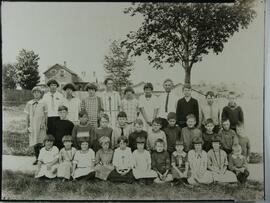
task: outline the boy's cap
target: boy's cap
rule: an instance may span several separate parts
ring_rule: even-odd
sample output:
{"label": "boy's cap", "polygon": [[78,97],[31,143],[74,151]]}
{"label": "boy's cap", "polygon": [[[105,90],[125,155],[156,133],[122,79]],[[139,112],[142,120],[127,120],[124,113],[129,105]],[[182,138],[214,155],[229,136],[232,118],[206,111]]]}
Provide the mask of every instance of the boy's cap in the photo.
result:
{"label": "boy's cap", "polygon": [[108,77],[104,80],[104,83],[106,86],[109,80],[114,81],[112,77]]}
{"label": "boy's cap", "polygon": [[132,92],[134,95],[135,92],[133,88],[129,86],[130,87],[126,87],[124,91],[124,95],[125,94],[128,92]]}
{"label": "boy's cap", "polygon": [[184,145],[184,142],[181,140],[176,140],[175,146],[176,144],[176,146],[179,145]]}
{"label": "boy's cap", "polygon": [[56,84],[57,86],[58,87],[59,87],[59,83],[54,79],[52,79],[48,81],[47,84],[48,88],[51,84]]}
{"label": "boy's cap", "polygon": [[66,107],[67,106],[61,105],[58,107],[58,111],[60,111],[64,110],[68,111],[68,108]]}
{"label": "boy's cap", "polygon": [[174,112],[169,112],[167,116],[167,120],[174,119],[176,120],[176,113]]}
{"label": "boy's cap", "polygon": [[136,138],[136,143],[145,143],[146,141],[146,139],[144,137],[140,136]]}
{"label": "boy's cap", "polygon": [[96,89],[98,89],[96,84],[94,83],[88,83],[85,87],[85,91],[89,91],[87,90],[92,89],[96,91],[98,90]]}
{"label": "boy's cap", "polygon": [[44,142],[47,141],[53,141],[54,143],[55,139],[54,136],[50,134],[47,134],[44,138],[43,142],[44,140]]}
{"label": "boy's cap", "polygon": [[203,142],[203,140],[199,137],[195,137],[192,141],[193,144],[202,144]]}
{"label": "boy's cap", "polygon": [[33,93],[36,91],[40,91],[38,92],[43,93],[43,91],[41,87],[37,86],[35,86],[31,91]]}
{"label": "boy's cap", "polygon": [[110,138],[106,136],[102,136],[99,140],[100,145],[104,144],[105,143],[110,143]]}
{"label": "boy's cap", "polygon": [[69,88],[69,89],[73,89],[71,90],[76,91],[75,85],[71,83],[67,83],[63,88],[64,91]]}
{"label": "boy's cap", "polygon": [[68,141],[71,141],[72,143],[72,136],[70,135],[65,135],[64,137],[63,135],[62,142]]}

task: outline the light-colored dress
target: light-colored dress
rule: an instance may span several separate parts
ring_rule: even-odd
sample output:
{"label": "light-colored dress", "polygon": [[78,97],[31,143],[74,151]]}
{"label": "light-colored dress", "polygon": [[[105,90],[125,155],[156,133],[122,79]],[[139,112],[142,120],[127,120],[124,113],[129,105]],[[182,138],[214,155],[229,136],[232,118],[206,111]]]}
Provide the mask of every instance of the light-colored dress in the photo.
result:
{"label": "light-colored dress", "polygon": [[211,171],[213,176],[214,181],[222,182],[226,183],[227,182],[237,182],[237,180],[236,175],[232,172],[228,170],[225,170],[226,171],[222,174],[219,173],[213,170],[225,171],[224,170],[224,168],[227,168],[228,164],[227,155],[225,151],[224,150],[220,150],[217,152],[216,152],[212,149],[208,151],[207,157],[208,155],[208,167]]}
{"label": "light-colored dress", "polygon": [[[145,95],[143,95],[139,97],[139,106],[140,110],[142,108],[144,109],[146,114],[149,121],[152,122],[154,118],[154,111],[159,108],[160,105],[159,104],[158,98],[154,95],[153,94],[150,98],[146,98]],[[142,115],[141,113],[139,117],[139,118],[143,120],[144,124],[144,130],[148,131],[150,130],[150,126],[147,124]]]}
{"label": "light-colored dress", "polygon": [[118,115],[121,103],[121,99],[119,93],[115,91],[110,92],[104,91],[101,96],[102,101],[103,103],[104,113],[108,115],[109,117],[110,127],[114,128],[116,125],[117,119],[117,115]]}
{"label": "light-colored dress", "polygon": [[38,161],[42,162],[42,164],[40,170],[36,176],[34,177],[37,178],[44,176],[48,178],[55,178],[57,174],[58,163],[54,164],[49,171],[47,168],[48,164],[52,163],[54,160],[58,159],[59,153],[58,147],[54,146],[52,148],[48,150],[44,147],[40,150],[40,155],[39,153]]}
{"label": "light-colored dress", "polygon": [[133,153],[134,164],[133,174],[136,179],[145,178],[155,178],[157,177],[157,173],[153,170],[151,170],[151,157],[149,151],[145,150],[142,152],[137,151],[139,150],[135,150]]}
{"label": "light-colored dress", "polygon": [[125,99],[122,100],[121,105],[121,110],[125,112],[127,115],[127,121],[129,124],[133,122],[137,119],[139,110],[139,105],[138,100],[134,98],[134,99],[129,100]]}
{"label": "light-colored dress", "polygon": [[188,153],[188,160],[191,171],[191,177],[188,178],[188,182],[191,184],[203,183],[208,184],[212,182],[213,182],[212,172],[211,174],[211,172],[207,170],[207,154],[206,152],[202,150],[201,153],[196,153],[195,150],[190,150]]}
{"label": "light-colored dress", "polygon": [[63,101],[63,105],[65,105],[68,109],[67,119],[73,122],[74,124],[74,125],[79,123],[79,113],[81,106],[81,102],[79,98],[75,97],[74,97],[70,99],[64,98]]}
{"label": "light-colored dress", "polygon": [[117,168],[121,170],[123,169],[133,168],[134,164],[134,162],[131,150],[129,147],[125,147],[127,148],[124,150],[123,150],[118,147],[115,151],[114,153],[113,160],[113,165]]}
{"label": "light-colored dress", "polygon": [[28,114],[30,119],[30,126],[29,131],[30,129],[29,142],[29,146],[32,146],[39,143],[43,143],[44,138],[46,135],[46,115],[48,111],[47,106],[45,103],[40,100],[39,101],[33,100],[29,100],[31,101],[27,102],[24,112]]}
{"label": "light-colored dress", "polygon": [[73,163],[77,165],[75,169],[73,177],[74,179],[80,177],[85,176],[89,174],[94,171],[94,164],[95,154],[93,150],[91,149],[90,148],[87,152],[83,152],[80,150],[76,152],[74,158]]}
{"label": "light-colored dress", "polygon": [[59,164],[57,172],[57,177],[66,178],[66,179],[70,179],[72,172],[72,164],[76,150],[73,146],[70,150],[66,150],[65,148],[62,148],[59,153]]}
{"label": "light-colored dress", "polygon": [[105,151],[103,149],[99,149],[101,150],[97,151],[96,156],[95,163],[96,161],[95,172],[95,177],[100,179],[103,180],[107,180],[108,175],[109,175],[114,168],[112,164],[113,154],[114,153],[112,149],[107,149],[109,150]]}

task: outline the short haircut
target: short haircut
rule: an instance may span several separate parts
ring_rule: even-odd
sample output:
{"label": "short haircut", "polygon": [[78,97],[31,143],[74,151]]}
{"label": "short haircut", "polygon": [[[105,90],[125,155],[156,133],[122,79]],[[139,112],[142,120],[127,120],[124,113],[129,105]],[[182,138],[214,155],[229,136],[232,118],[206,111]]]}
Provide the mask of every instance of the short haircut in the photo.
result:
{"label": "short haircut", "polygon": [[162,121],[161,118],[155,118],[152,122],[152,123],[156,123],[160,125],[162,125]]}
{"label": "short haircut", "polygon": [[103,118],[107,120],[108,122],[109,120],[109,116],[108,115],[104,113],[105,114],[102,114],[100,118]]}
{"label": "short haircut", "polygon": [[67,106],[61,105],[58,107],[58,111],[62,111],[63,110],[68,111],[68,108],[66,107]]}
{"label": "short haircut", "polygon": [[104,84],[107,85],[108,81],[110,81],[110,80],[114,82],[113,78],[109,77],[104,80]]}
{"label": "short haircut", "polygon": [[165,146],[165,141],[163,139],[159,138],[155,141],[155,147],[157,144],[158,143],[164,144],[162,145]]}
{"label": "short haircut", "polygon": [[221,122],[222,123],[229,121],[230,122],[229,118],[223,118]]}
{"label": "short haircut", "polygon": [[128,92],[132,92],[134,95],[135,92],[133,88],[129,86],[130,87],[128,87],[124,90],[124,94],[126,94]]}
{"label": "short haircut", "polygon": [[136,124],[144,126],[143,125],[143,121],[140,119],[136,119],[134,122],[134,127]]}
{"label": "short haircut", "polygon": [[88,118],[88,114],[87,111],[83,110],[81,110],[78,115],[79,115],[79,118],[82,118],[85,114]]}
{"label": "short haircut", "polygon": [[127,114],[123,111],[120,111],[117,116],[117,118],[121,118],[119,117],[123,118],[127,118]]}
{"label": "short haircut", "polygon": [[197,120],[196,119],[196,118],[194,114],[189,114],[186,116],[186,120],[191,119]]}
{"label": "short haircut", "polygon": [[127,144],[128,144],[128,138],[125,136],[120,136],[117,140],[118,145],[121,141],[122,141]]}
{"label": "short haircut", "polygon": [[182,90],[187,89],[191,89],[191,85],[189,84],[184,84]]}
{"label": "short haircut", "polygon": [[210,124],[210,123],[214,124],[214,123],[213,119],[209,118],[205,121],[205,125]]}
{"label": "short haircut", "polygon": [[173,84],[173,81],[169,78],[168,78],[164,80],[163,84],[169,81],[170,82]]}
{"label": "short haircut", "polygon": [[167,120],[169,121],[171,119],[175,119],[176,121],[176,113],[174,112],[169,112],[167,116]]}
{"label": "short haircut", "polygon": [[210,97],[215,97],[215,95],[213,91],[208,91],[205,95],[205,97],[212,96]]}
{"label": "short haircut", "polygon": [[143,88],[144,91],[146,89],[149,88],[153,91],[154,88],[153,87],[152,83],[149,82],[145,84]]}

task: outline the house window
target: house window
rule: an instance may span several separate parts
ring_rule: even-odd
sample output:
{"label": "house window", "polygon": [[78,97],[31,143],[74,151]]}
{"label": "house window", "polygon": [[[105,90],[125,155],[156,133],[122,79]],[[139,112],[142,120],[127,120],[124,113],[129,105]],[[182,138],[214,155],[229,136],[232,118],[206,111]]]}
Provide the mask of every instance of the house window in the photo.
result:
{"label": "house window", "polygon": [[63,77],[65,76],[65,71],[63,70],[60,71],[60,76]]}
{"label": "house window", "polygon": [[56,71],[57,70],[53,69],[49,72],[53,75],[57,74],[56,73]]}

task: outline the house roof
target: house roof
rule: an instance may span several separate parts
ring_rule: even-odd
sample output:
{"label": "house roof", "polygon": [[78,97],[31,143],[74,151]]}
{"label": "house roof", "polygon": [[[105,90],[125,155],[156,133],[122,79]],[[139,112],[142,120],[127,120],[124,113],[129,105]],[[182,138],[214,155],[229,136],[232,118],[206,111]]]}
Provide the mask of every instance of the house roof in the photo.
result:
{"label": "house roof", "polygon": [[76,73],[66,67],[62,65],[59,65],[57,62],[56,64],[48,68],[43,74],[47,73],[49,70],[57,66],[59,66],[59,67],[64,69],[68,72],[74,75],[78,76]]}

